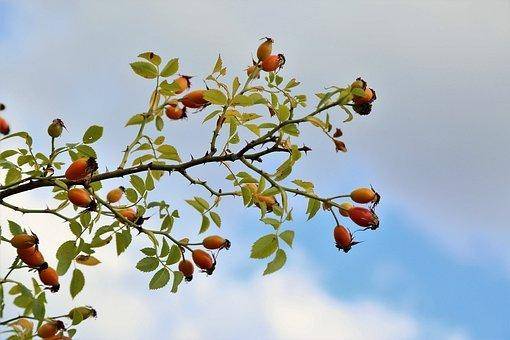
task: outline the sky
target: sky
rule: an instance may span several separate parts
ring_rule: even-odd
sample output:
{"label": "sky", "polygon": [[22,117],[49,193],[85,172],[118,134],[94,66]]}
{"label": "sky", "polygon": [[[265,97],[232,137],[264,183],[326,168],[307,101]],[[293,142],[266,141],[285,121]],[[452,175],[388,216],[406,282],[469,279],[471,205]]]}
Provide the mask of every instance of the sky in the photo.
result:
{"label": "sky", "polygon": [[[295,171],[296,178],[314,180],[318,193],[345,193],[358,186],[374,185],[383,197],[379,210],[381,229],[361,236],[365,240],[346,255],[334,249],[331,232],[333,224],[329,215],[320,215],[306,223],[304,200],[294,199],[296,239],[285,269],[271,276],[262,278],[263,263],[249,259],[250,243],[269,231],[257,221],[257,209],[244,210],[238,202],[226,201],[223,209],[224,233],[234,244],[212,277],[198,277],[174,296],[166,290],[148,291],[148,276],[133,268],[140,255],[135,247],[117,259],[113,249],[100,250],[102,266],[86,269],[87,287],[73,302],[67,294],[51,295],[50,308],[57,313],[78,304],[92,304],[100,313],[98,318],[83,325],[77,339],[133,339],[171,337],[178,339],[450,339],[510,339],[510,265],[508,208],[510,201],[509,156],[510,102],[505,98],[510,89],[510,1],[312,1],[258,1],[252,4],[239,1],[135,2],[0,1],[0,102],[6,103],[11,129],[30,131],[41,150],[47,150],[46,125],[57,116],[64,120],[70,131],[62,139],[76,142],[91,123],[105,126],[106,134],[97,146],[100,168],[119,161],[121,151],[136,131],[122,126],[132,114],[144,111],[153,84],[133,75],[128,65],[142,51],[153,50],[165,58],[179,57],[182,72],[205,77],[220,52],[231,75],[243,72],[263,35],[275,38],[275,51],[286,53],[285,77],[296,77],[309,97],[326,86],[346,84],[361,75],[378,91],[373,113],[342,126],[349,153],[334,154],[329,141],[307,128],[304,140],[313,150]],[[50,217],[20,215],[1,209],[0,224],[11,218],[31,227],[44,241],[40,247],[53,255],[59,243],[70,238],[65,225]],[[203,112],[166,129],[167,140],[182,147],[183,156],[203,147],[210,137],[201,123]],[[160,194],[178,207],[191,190],[181,178],[171,178],[162,183]],[[14,198],[11,202],[38,207],[49,201],[44,190]],[[11,260],[11,251],[2,246],[0,256],[3,269]],[[183,225],[197,223],[195,214],[183,209]],[[219,174],[218,169],[198,169],[194,175]],[[337,123],[343,118],[341,110],[335,112]],[[190,229],[175,229],[184,236]]]}

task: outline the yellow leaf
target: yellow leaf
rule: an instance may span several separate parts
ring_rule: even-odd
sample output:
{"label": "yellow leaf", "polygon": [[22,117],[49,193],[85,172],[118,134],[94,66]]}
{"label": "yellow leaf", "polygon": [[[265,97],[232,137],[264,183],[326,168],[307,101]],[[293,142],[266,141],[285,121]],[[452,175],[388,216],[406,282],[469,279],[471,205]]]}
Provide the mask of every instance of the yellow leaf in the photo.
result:
{"label": "yellow leaf", "polygon": [[93,266],[97,265],[101,263],[98,259],[93,256],[89,255],[80,255],[76,257],[75,260],[77,263],[89,266]]}

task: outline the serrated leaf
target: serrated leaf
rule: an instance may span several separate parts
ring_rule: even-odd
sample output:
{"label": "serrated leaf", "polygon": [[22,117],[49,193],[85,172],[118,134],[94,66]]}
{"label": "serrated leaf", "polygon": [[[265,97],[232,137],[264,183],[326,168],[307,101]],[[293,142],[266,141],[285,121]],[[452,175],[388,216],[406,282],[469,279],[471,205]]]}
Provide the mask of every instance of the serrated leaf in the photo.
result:
{"label": "serrated leaf", "polygon": [[174,273],[173,271],[174,277],[173,283],[171,291],[172,293],[176,293],[178,289],[178,287],[184,278],[184,276],[181,272],[177,271],[175,271]]}
{"label": "serrated leaf", "polygon": [[261,221],[264,222],[264,223],[272,226],[276,229],[278,229],[280,227],[281,223],[277,219],[266,217],[267,218],[262,218]]}
{"label": "serrated leaf", "polygon": [[163,77],[168,77],[174,74],[178,71],[179,67],[178,57],[173,59],[169,60],[165,66],[162,70],[160,74]]}
{"label": "serrated leaf", "polygon": [[252,246],[251,253],[251,258],[261,259],[266,258],[275,252],[278,247],[278,241],[276,235],[272,234],[267,235],[263,236],[256,241]]}
{"label": "serrated leaf", "polygon": [[288,247],[292,247],[293,242],[295,234],[294,231],[290,230],[287,230],[279,234],[279,237],[283,240],[290,246]]}
{"label": "serrated leaf", "polygon": [[171,145],[169,145],[165,144],[158,147],[157,149],[161,154],[162,158],[166,159],[173,160],[180,162],[182,160],[181,159],[176,148]]}
{"label": "serrated leaf", "polygon": [[219,90],[215,89],[209,89],[211,90],[206,90],[204,93],[204,99],[213,104],[220,105],[225,105],[227,102],[227,98],[224,93]]}
{"label": "serrated leaf", "polygon": [[195,209],[201,213],[203,213],[206,209],[206,208],[194,199],[192,200],[185,200],[188,204],[195,208]]}
{"label": "serrated leaf", "polygon": [[140,125],[145,119],[143,114],[135,114],[135,115],[131,117],[125,125],[125,126],[136,125]]}
{"label": "serrated leaf", "polygon": [[131,242],[132,241],[132,237],[130,231],[129,233],[129,229],[124,229],[121,233],[117,233],[115,234],[117,255],[119,255],[125,251]]}
{"label": "serrated leaf", "polygon": [[137,269],[143,272],[148,272],[156,270],[159,264],[159,262],[157,258],[153,257],[146,257],[142,259],[135,265]]}
{"label": "serrated leaf", "polygon": [[101,138],[103,134],[103,127],[97,125],[93,125],[88,128],[83,137],[83,142],[86,144],[90,144],[95,142]]}
{"label": "serrated leaf", "polygon": [[73,299],[81,290],[82,290],[85,284],[85,278],[82,272],[78,269],[74,269],[70,285],[70,293]]}
{"label": "serrated leaf", "polygon": [[10,220],[8,220],[9,229],[12,235],[14,236],[23,233],[23,230],[21,226],[15,222]]}
{"label": "serrated leaf", "polygon": [[279,249],[276,253],[275,257],[272,261],[268,263],[263,275],[267,275],[275,272],[282,268],[286,262],[287,256],[286,258],[286,254],[283,250]]}
{"label": "serrated leaf", "polygon": [[213,74],[221,71],[222,67],[223,67],[222,62],[221,55],[218,55],[218,57],[213,69]]}
{"label": "serrated leaf", "polygon": [[181,258],[181,252],[178,246],[176,245],[172,245],[166,262],[167,265],[171,265],[177,263]]}
{"label": "serrated leaf", "polygon": [[146,192],[145,183],[142,178],[136,175],[131,175],[130,178],[130,182],[140,195],[142,195]]}
{"label": "serrated leaf", "polygon": [[314,189],[314,184],[311,182],[304,181],[302,180],[297,179],[292,181],[292,183],[293,183],[304,189],[306,192],[313,193]]}
{"label": "serrated leaf", "polygon": [[134,203],[138,200],[138,196],[137,191],[131,188],[126,188],[125,192],[126,196],[126,197],[130,202]]}
{"label": "serrated leaf", "polygon": [[165,268],[161,268],[152,278],[149,284],[149,289],[153,290],[162,288],[163,287],[168,283],[170,279],[170,275],[169,271]]}
{"label": "serrated leaf", "polygon": [[152,63],[143,61],[135,61],[137,62],[130,63],[130,65],[133,71],[138,75],[144,78],[149,79],[153,79],[157,77],[158,75],[158,71],[156,67]]}
{"label": "serrated leaf", "polygon": [[10,168],[7,173],[5,179],[5,184],[8,185],[16,182],[20,180],[21,178],[21,171],[16,168]]}
{"label": "serrated leaf", "polygon": [[217,227],[221,227],[221,219],[220,215],[215,212],[211,211],[210,214],[210,216],[213,221]]}
{"label": "serrated leaf", "polygon": [[56,254],[57,260],[58,258],[57,272],[60,276],[64,275],[67,271],[73,260],[77,254],[77,249],[74,241],[70,240],[63,243],[58,249]]}
{"label": "serrated leaf", "polygon": [[210,226],[210,220],[206,215],[202,215],[202,221],[199,233],[200,234],[208,230]]}
{"label": "serrated leaf", "polygon": [[312,198],[310,198],[308,202],[308,204],[306,212],[308,215],[308,220],[309,220],[315,216],[321,205],[321,203],[319,200]]}
{"label": "serrated leaf", "polygon": [[87,145],[80,145],[76,147],[76,149],[78,152],[80,156],[90,157],[97,158],[97,155],[94,149]]}
{"label": "serrated leaf", "polygon": [[138,57],[145,59],[150,62],[157,66],[159,66],[161,62],[162,61],[160,56],[152,52],[148,51],[149,52],[145,52],[138,55]]}

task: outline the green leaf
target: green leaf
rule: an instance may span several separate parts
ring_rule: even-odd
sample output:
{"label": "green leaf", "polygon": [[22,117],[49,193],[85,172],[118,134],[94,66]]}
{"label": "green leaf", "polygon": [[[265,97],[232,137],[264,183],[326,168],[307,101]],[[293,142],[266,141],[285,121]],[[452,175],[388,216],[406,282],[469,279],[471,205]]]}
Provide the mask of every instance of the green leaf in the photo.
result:
{"label": "green leaf", "polygon": [[97,125],[93,125],[88,128],[83,137],[83,142],[86,144],[90,144],[95,142],[101,138],[103,134],[103,127]]}
{"label": "green leaf", "polygon": [[293,183],[304,189],[305,191],[309,193],[313,193],[314,189],[314,184],[311,182],[304,181],[297,179],[291,182]]}
{"label": "green leaf", "polygon": [[308,220],[309,220],[315,216],[321,205],[320,201],[316,199],[312,198],[310,198],[308,202],[307,210],[306,212],[308,215]]}
{"label": "green leaf", "polygon": [[140,251],[144,254],[148,256],[155,256],[156,254],[156,249],[148,247],[145,248],[140,249]]}
{"label": "green leaf", "polygon": [[172,245],[166,262],[167,265],[171,265],[177,263],[181,258],[181,252],[178,246],[176,245]]}
{"label": "green leaf", "polygon": [[266,224],[273,226],[276,230],[277,229],[280,227],[281,223],[277,219],[271,218],[265,217],[267,218],[263,218],[260,220]]}
{"label": "green leaf", "polygon": [[16,182],[20,180],[21,178],[21,171],[20,171],[16,168],[13,168],[9,169],[6,175],[5,181],[5,185],[8,185]]}
{"label": "green leaf", "polygon": [[160,255],[160,257],[165,257],[169,254],[170,248],[166,239],[163,239]]}
{"label": "green leaf", "polygon": [[164,159],[174,160],[180,162],[181,160],[179,155],[175,147],[171,145],[166,144],[159,146],[157,149],[161,154]]}
{"label": "green leaf", "polygon": [[77,221],[73,220],[70,223],[70,228],[72,232],[76,237],[80,237],[82,230],[82,226]]}
{"label": "green leaf", "polygon": [[158,71],[156,67],[151,63],[143,61],[135,61],[137,62],[130,63],[130,65],[133,71],[138,75],[144,78],[149,79],[153,79],[157,77],[158,75]]}
{"label": "green leaf", "polygon": [[148,170],[147,175],[145,182],[145,186],[148,191],[150,191],[154,189],[155,188],[154,181],[153,177],[152,176],[150,170],[149,172]]}
{"label": "green leaf", "polygon": [[289,247],[293,247],[292,246],[295,234],[294,231],[290,230],[286,230],[279,235],[280,238],[286,242],[289,246]]}
{"label": "green leaf", "polygon": [[272,261],[268,263],[263,275],[267,275],[275,272],[282,268],[286,262],[287,256],[286,258],[286,254],[283,250],[279,249],[276,253],[275,257]]}
{"label": "green leaf", "polygon": [[72,318],[72,325],[77,325],[83,321],[83,315],[77,310],[73,310],[73,312],[71,316]]}
{"label": "green leaf", "polygon": [[152,52],[148,51],[149,52],[145,52],[138,55],[138,57],[145,59],[153,64],[157,66],[159,66],[161,62],[162,61],[160,56]]}
{"label": "green leaf", "polygon": [[169,60],[163,69],[160,74],[163,77],[168,77],[174,74],[178,71],[179,67],[178,57],[173,59]]}
{"label": "green leaf", "polygon": [[157,116],[155,120],[156,129],[159,131],[162,131],[164,127],[164,123],[163,119],[159,116]]}
{"label": "green leaf", "polygon": [[280,189],[277,187],[270,187],[262,192],[261,195],[266,196],[273,196],[279,193],[280,193]]}
{"label": "green leaf", "polygon": [[172,287],[171,291],[172,293],[176,293],[178,289],[178,287],[182,281],[184,277],[184,275],[179,271],[175,271],[174,274],[174,278]]}
{"label": "green leaf", "polygon": [[202,220],[201,227],[199,233],[199,234],[204,232],[208,230],[210,226],[210,220],[206,215],[202,215]]}
{"label": "green leaf", "polygon": [[132,241],[132,237],[130,232],[129,229],[124,229],[121,233],[117,233],[115,234],[117,255],[119,255],[125,251],[131,242]]}
{"label": "green leaf", "polygon": [[146,191],[145,184],[144,180],[140,177],[136,175],[131,175],[130,178],[130,182],[140,195],[143,195],[145,192]]}
{"label": "green leaf", "polygon": [[226,105],[227,102],[227,98],[224,93],[219,90],[215,89],[210,89],[212,90],[206,90],[204,93],[204,99],[213,104],[222,105]]}
{"label": "green leaf", "polygon": [[145,257],[138,262],[136,266],[137,269],[143,272],[148,272],[156,270],[159,264],[159,262],[157,258],[153,257]]}
{"label": "green leaf", "polygon": [[168,283],[170,279],[170,275],[169,271],[165,268],[161,268],[152,278],[149,284],[149,289],[153,290],[162,288],[163,287]]}
{"label": "green leaf", "polygon": [[191,200],[185,200],[188,204],[195,208],[195,209],[201,213],[203,213],[206,209],[206,208],[194,199],[193,200],[189,199]]}
{"label": "green leaf", "polygon": [[134,203],[138,200],[138,196],[137,191],[131,188],[126,188],[125,192],[126,196],[126,197],[130,202]]}
{"label": "green leaf", "polygon": [[136,125],[140,125],[145,119],[144,115],[142,114],[135,114],[135,115],[131,117],[125,125],[125,126]]}
{"label": "green leaf", "polygon": [[97,155],[94,149],[87,145],[80,145],[76,147],[76,149],[79,153],[81,156],[97,158]]}
{"label": "green leaf", "polygon": [[223,67],[222,62],[221,55],[218,55],[218,57],[213,69],[213,74],[221,71],[222,67]]}
{"label": "green leaf", "polygon": [[10,220],[8,220],[9,229],[12,235],[14,236],[20,234],[21,234],[24,232],[21,226],[15,222]]}
{"label": "green leaf", "polygon": [[285,105],[280,105],[277,111],[277,116],[280,121],[286,121],[290,116],[290,112],[289,108]]}
{"label": "green leaf", "polygon": [[74,269],[70,285],[70,293],[73,299],[81,290],[82,290],[85,284],[85,279],[83,273],[78,269]]}
{"label": "green leaf", "polygon": [[215,212],[211,211],[210,214],[210,216],[213,221],[218,228],[221,227],[221,219],[220,215]]}
{"label": "green leaf", "polygon": [[251,251],[251,258],[261,259],[266,258],[275,252],[278,247],[278,240],[275,234],[269,234],[264,236],[263,236],[256,241],[253,245]]}
{"label": "green leaf", "polygon": [[247,205],[251,202],[252,196],[251,190],[247,187],[246,186],[242,186],[241,188],[243,200],[243,204],[246,206]]}
{"label": "green leaf", "polygon": [[75,243],[72,239],[63,243],[58,249],[56,255],[58,262],[57,269],[57,273],[61,276],[65,274],[69,268],[73,260],[77,254],[77,249]]}
{"label": "green leaf", "polygon": [[288,124],[284,126],[283,126],[281,130],[282,131],[290,135],[295,136],[299,136],[299,130],[296,124]]}
{"label": "green leaf", "polygon": [[32,308],[32,312],[34,316],[37,320],[41,321],[43,320],[45,315],[45,311],[44,296],[40,295],[38,299],[34,299],[33,301]]}

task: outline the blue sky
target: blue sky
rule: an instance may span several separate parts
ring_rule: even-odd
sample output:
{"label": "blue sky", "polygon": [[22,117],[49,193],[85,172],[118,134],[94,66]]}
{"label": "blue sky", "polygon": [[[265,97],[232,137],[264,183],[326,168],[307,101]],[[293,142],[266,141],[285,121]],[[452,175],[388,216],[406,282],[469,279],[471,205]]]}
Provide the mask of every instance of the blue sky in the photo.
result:
{"label": "blue sky", "polygon": [[[329,143],[310,130],[309,144],[314,150],[296,172],[296,177],[314,180],[320,193],[348,192],[353,187],[372,184],[383,193],[380,231],[360,235],[365,241],[346,256],[333,247],[331,235],[332,220],[326,214],[306,223],[303,214],[296,214],[296,247],[289,255],[288,268],[270,278],[259,278],[263,265],[247,258],[250,243],[267,230],[257,224],[256,211],[243,212],[238,204],[229,202],[238,209],[225,209],[225,231],[234,243],[233,251],[214,276],[186,286],[179,296],[145,290],[148,278],[133,268],[138,255],[135,250],[118,259],[108,259],[99,272],[89,272],[92,286],[77,300],[88,304],[86,297],[102,299],[94,280],[112,272],[109,284],[123,286],[115,291],[107,290],[103,314],[80,339],[97,339],[108,334],[141,337],[116,315],[111,305],[122,303],[128,316],[148,315],[146,322],[157,327],[143,331],[150,337],[162,331],[184,338],[234,338],[240,334],[255,338],[253,330],[273,339],[297,338],[285,323],[310,325],[300,318],[310,313],[323,332],[315,335],[334,339],[340,325],[346,338],[403,339],[510,339],[510,264],[508,211],[510,182],[508,177],[509,111],[510,72],[506,62],[510,59],[510,4],[506,1],[438,1],[278,2],[258,1],[256,6],[233,1],[183,3],[93,2],[0,2],[0,101],[5,102],[13,130],[24,129],[44,139],[41,148],[46,148],[45,125],[57,115],[69,125],[69,141],[78,138],[86,127],[94,122],[110,129],[98,149],[103,166],[120,158],[109,144],[130,139],[120,125],[132,114],[143,110],[151,85],[131,75],[128,64],[140,52],[153,49],[166,58],[179,57],[184,72],[205,76],[219,52],[232,72],[242,72],[262,35],[276,38],[276,49],[285,53],[288,61],[283,73],[303,81],[302,91],[311,94],[323,86],[346,83],[361,74],[377,89],[379,97],[372,116],[359,119],[343,128],[350,153],[344,155],[332,154]],[[168,137],[186,141],[186,152],[206,143],[207,136],[189,137],[189,128],[198,127],[200,119],[191,119],[168,130]],[[174,202],[189,189],[182,181],[171,179],[161,191],[175,193]],[[204,311],[210,320],[206,329],[192,322],[197,310]],[[26,223],[43,223],[49,232],[59,230],[53,221],[39,221],[24,215]],[[220,299],[240,305],[214,308],[208,302]],[[23,200],[36,204],[46,199],[43,192]],[[55,297],[56,308],[73,305],[67,298]],[[296,289],[285,299],[286,290],[282,286]],[[179,316],[160,317],[179,309]],[[4,222],[9,213],[2,209],[0,219]],[[304,210],[304,203],[296,200],[296,208]],[[274,297],[265,290],[281,294]],[[192,221],[194,215],[184,213]]]}

